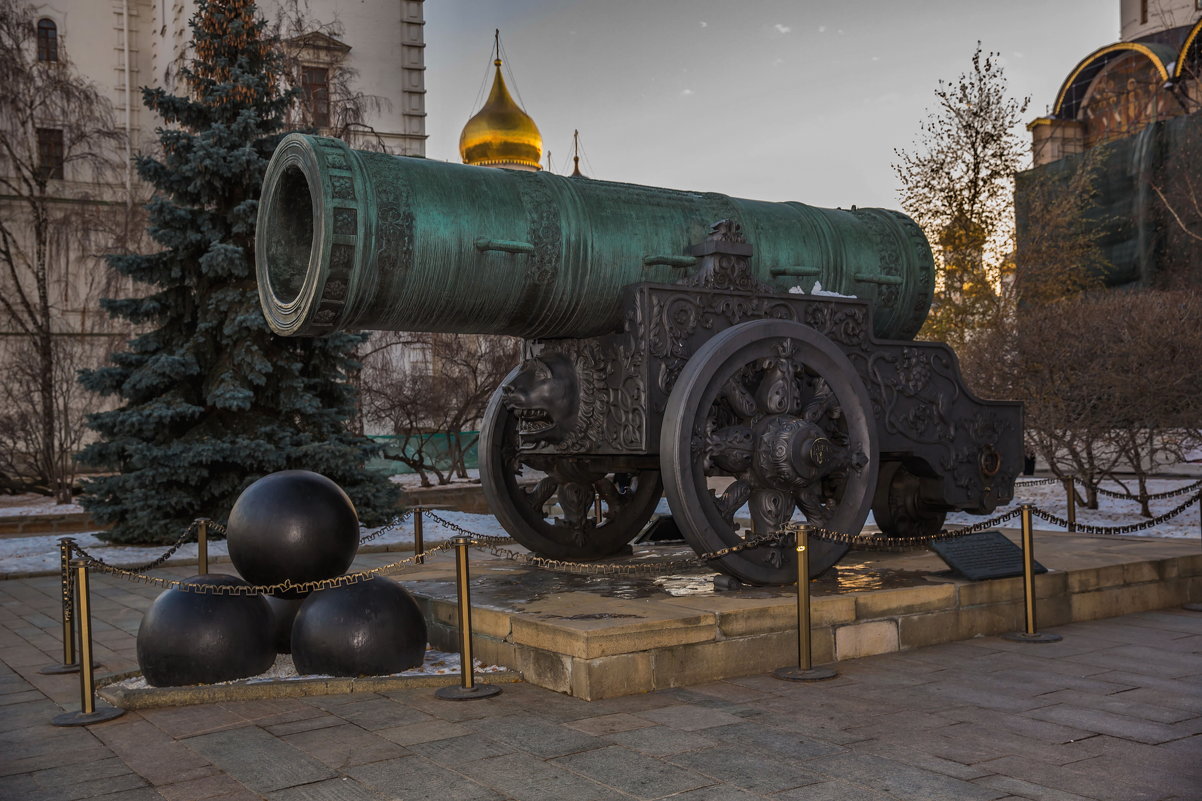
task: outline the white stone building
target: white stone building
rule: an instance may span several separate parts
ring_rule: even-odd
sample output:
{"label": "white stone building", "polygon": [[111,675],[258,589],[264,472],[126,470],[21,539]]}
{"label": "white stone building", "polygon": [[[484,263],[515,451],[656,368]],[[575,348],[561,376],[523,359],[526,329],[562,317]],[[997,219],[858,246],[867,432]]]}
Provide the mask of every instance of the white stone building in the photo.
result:
{"label": "white stone building", "polygon": [[[259,11],[289,42],[299,68],[309,118],[323,133],[346,136],[353,144],[405,155],[425,155],[425,137],[423,0],[380,0],[369,3],[339,3],[334,0],[259,0]],[[93,186],[69,164],[59,166],[50,187],[51,193],[65,198],[104,197],[109,202],[144,203],[149,188],[139,186],[131,158],[138,152],[153,152],[157,144],[156,128],[162,122],[142,104],[142,86],[178,91],[178,66],[186,60],[191,33],[188,23],[195,11],[195,0],[55,0],[32,4],[36,17],[38,61],[69,59],[75,70],[94,85],[112,103],[117,128],[125,135],[124,153],[114,154],[124,170],[112,186]],[[82,254],[68,258],[69,274],[55,276],[59,330],[63,333],[91,331],[104,316],[95,308],[100,294],[114,294],[112,282],[100,287],[104,266]],[[369,99],[362,105],[363,124],[348,129],[337,127],[338,87],[347,85]],[[38,154],[46,162],[62,161],[62,134],[52,119],[38,124]]]}
{"label": "white stone building", "polygon": [[[368,121],[387,142],[392,153],[424,156],[425,127],[424,84],[424,31],[423,0],[382,0],[368,4],[349,4],[328,0],[299,0],[299,5],[312,33],[333,29],[339,34],[302,48],[301,60],[311,70],[348,68],[356,72],[355,89],[384,100],[384,108],[370,113]],[[36,5],[40,18],[54,22],[61,46],[66,47],[77,69],[107,92],[127,129],[134,133],[135,146],[153,133],[156,122],[140,102],[140,86],[174,88],[178,62],[185,58],[190,36],[188,22],[195,10],[195,0],[59,0]],[[290,4],[279,0],[260,0],[258,9],[271,24],[277,22]]]}
{"label": "white stone building", "polygon": [[[281,18],[281,11],[298,8],[309,23],[311,38],[297,42],[310,96],[329,84],[335,70],[346,67],[356,72],[355,89],[383,100],[380,109],[369,110],[366,121],[394,154],[424,155],[425,132],[423,0],[379,0],[369,3],[340,3],[335,0],[262,0],[258,9],[273,24]],[[188,22],[195,10],[195,0],[57,0],[36,5],[40,35],[49,25],[59,47],[65,48],[77,69],[96,84],[111,100],[135,150],[151,141],[157,121],[141,104],[141,86],[173,88],[178,65],[185,56],[190,37]],[[323,35],[332,29],[337,36]]]}

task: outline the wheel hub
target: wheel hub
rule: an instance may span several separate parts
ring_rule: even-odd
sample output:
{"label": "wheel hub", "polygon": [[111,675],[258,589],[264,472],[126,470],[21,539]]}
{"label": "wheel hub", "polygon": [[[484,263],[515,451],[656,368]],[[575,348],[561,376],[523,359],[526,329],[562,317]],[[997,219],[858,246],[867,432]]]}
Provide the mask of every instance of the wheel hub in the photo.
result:
{"label": "wheel hub", "polygon": [[765,417],[756,427],[755,450],[752,462],[752,471],[756,484],[789,492],[795,492],[830,474],[838,466],[837,446],[826,436],[826,432],[816,424],[799,417],[782,414]]}

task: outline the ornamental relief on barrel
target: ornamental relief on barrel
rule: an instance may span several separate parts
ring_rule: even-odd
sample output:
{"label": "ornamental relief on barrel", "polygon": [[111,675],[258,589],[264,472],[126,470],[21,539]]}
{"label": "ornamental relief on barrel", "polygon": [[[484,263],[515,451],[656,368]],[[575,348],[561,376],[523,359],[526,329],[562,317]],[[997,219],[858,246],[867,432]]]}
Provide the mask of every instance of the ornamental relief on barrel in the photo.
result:
{"label": "ornamental relief on barrel", "polygon": [[385,275],[396,273],[406,269],[413,263],[414,243],[414,216],[411,210],[411,201],[400,182],[391,182],[384,185],[378,193],[378,202],[376,240],[376,263],[381,273]]}
{"label": "ornamental relief on barrel", "polygon": [[535,250],[530,254],[526,274],[526,281],[535,285],[548,285],[556,280],[562,256],[561,227],[559,205],[537,174],[529,174],[515,171],[511,174],[515,180],[522,203],[528,214],[528,240]]}
{"label": "ornamental relief on barrel", "polygon": [[349,175],[332,175],[330,179],[331,187],[331,197],[342,200],[355,200],[354,181]]}

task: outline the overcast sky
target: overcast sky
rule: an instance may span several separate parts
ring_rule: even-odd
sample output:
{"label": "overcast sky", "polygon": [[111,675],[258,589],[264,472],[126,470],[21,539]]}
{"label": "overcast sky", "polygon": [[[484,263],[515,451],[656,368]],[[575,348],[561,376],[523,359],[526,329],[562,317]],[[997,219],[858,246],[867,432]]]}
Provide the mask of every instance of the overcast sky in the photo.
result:
{"label": "overcast sky", "polygon": [[427,156],[458,162],[458,135],[482,101],[482,85],[491,78],[492,29],[501,28],[501,43],[523,104],[540,128],[556,172],[570,172],[572,129],[580,129],[586,175],[602,179],[717,192],[754,199],[802,201],[816,206],[898,206],[894,149],[911,149],[940,78],[951,80],[968,69],[976,42],[1001,54],[1012,95],[1032,97],[1028,120],[1045,113],[1066,75],[1088,52],[1118,39],[1119,0],[591,0],[426,0]]}

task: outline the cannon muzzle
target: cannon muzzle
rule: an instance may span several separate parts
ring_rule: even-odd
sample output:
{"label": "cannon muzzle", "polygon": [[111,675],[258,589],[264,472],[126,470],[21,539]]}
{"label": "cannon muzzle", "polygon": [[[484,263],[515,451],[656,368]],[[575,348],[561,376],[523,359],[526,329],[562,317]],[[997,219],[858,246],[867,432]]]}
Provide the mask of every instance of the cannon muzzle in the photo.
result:
{"label": "cannon muzzle", "polygon": [[618,329],[623,322],[622,288],[641,282],[671,283],[688,277],[699,260],[691,251],[715,221],[728,218],[740,224],[753,251],[752,268],[760,281],[778,291],[823,289],[872,301],[874,334],[889,339],[913,339],[929,311],[934,281],[932,257],[926,240],[915,222],[900,213],[879,209],[821,209],[794,202],[776,203],[530,172],[478,167],[352,150],[340,140],[295,134],[282,140],[267,169],[258,219],[256,258],[261,305],[271,328],[282,335],[315,335],[343,329],[375,329],[514,335],[529,338],[587,337]]}

